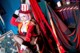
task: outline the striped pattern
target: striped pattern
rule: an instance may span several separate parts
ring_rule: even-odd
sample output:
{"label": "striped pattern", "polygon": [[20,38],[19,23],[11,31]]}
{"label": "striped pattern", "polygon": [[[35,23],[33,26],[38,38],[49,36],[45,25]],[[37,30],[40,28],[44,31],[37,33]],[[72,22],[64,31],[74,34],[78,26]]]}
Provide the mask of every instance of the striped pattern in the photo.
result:
{"label": "striped pattern", "polygon": [[29,9],[28,5],[24,4],[21,4],[21,10],[24,11],[28,11]]}

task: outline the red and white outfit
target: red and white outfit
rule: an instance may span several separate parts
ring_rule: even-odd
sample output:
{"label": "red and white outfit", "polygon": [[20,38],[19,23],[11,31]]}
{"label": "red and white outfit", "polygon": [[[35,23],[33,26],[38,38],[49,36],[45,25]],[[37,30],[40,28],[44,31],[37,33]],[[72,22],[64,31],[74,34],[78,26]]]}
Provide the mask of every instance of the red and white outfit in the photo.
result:
{"label": "red and white outfit", "polygon": [[[31,16],[27,14],[31,13],[30,12],[29,8],[27,7],[30,7],[26,5],[28,4],[21,4],[21,9],[17,11],[18,14],[16,14],[18,15],[14,14],[11,20],[11,24],[18,27],[19,34],[26,37],[25,40],[25,42],[30,42],[31,40],[32,35],[33,36],[37,36],[38,35],[34,32],[35,30],[35,26],[36,28],[35,24],[32,23],[29,19],[31,19]],[[27,18],[28,20],[25,22],[15,21],[20,18],[17,18],[23,16],[21,17],[26,16],[29,18]],[[22,46],[21,49],[21,51],[23,46],[24,48],[22,49],[26,49],[27,48],[23,45],[20,45]],[[25,36],[24,34],[25,31]],[[20,13],[18,13],[18,12],[19,12]],[[24,14],[25,14],[25,15],[24,16]],[[27,15],[28,15],[29,16],[27,16]]]}
{"label": "red and white outfit", "polygon": [[[16,20],[16,18],[12,17],[12,19],[11,19],[11,24],[13,24],[14,26],[18,26],[19,33],[20,35],[23,35],[23,32],[26,32],[26,35],[25,36],[26,36],[26,41],[30,42],[30,38],[31,38],[31,36],[36,36],[36,34],[34,33],[34,30],[35,30],[34,28],[37,27],[35,25],[30,23],[26,27],[23,25],[23,23],[14,21]],[[22,30],[22,28],[24,29]],[[25,28],[26,28],[26,31]],[[23,27],[24,27],[24,28]]]}

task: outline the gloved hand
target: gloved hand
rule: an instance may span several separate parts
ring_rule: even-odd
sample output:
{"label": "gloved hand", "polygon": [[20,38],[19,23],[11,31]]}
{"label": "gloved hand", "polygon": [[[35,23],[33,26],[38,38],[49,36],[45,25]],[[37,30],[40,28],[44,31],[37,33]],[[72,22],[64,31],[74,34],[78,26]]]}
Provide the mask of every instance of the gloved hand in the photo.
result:
{"label": "gloved hand", "polygon": [[18,18],[19,12],[19,10],[16,10],[13,15],[14,18]]}
{"label": "gloved hand", "polygon": [[13,13],[16,15],[20,14],[19,13],[19,10],[17,10]]}
{"label": "gloved hand", "polygon": [[21,45],[21,50],[26,50],[27,46],[23,45]]}

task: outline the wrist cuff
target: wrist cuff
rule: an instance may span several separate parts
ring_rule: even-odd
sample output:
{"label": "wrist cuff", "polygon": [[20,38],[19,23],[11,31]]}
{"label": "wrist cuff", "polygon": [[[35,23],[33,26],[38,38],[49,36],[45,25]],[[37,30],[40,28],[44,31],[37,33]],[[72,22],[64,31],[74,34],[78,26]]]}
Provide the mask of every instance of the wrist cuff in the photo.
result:
{"label": "wrist cuff", "polygon": [[14,14],[13,13],[13,17],[18,18],[18,15]]}

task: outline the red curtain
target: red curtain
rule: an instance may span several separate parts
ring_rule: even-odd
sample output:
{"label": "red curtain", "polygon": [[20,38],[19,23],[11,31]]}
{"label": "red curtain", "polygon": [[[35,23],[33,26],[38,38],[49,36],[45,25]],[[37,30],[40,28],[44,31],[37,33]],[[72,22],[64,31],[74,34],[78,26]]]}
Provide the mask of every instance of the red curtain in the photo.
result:
{"label": "red curtain", "polygon": [[[53,53],[55,53],[55,51],[54,51],[54,46],[52,45],[52,42],[51,42],[52,40],[48,36],[51,36],[47,34],[47,30],[46,30],[46,27],[49,29],[50,32],[50,31],[53,39],[55,39],[56,43],[60,47],[58,48],[61,51],[60,53],[64,53],[66,51],[62,48],[62,46],[61,47],[59,42],[58,39],[56,38],[56,35],[54,33],[50,25],[48,24],[48,22],[46,21],[45,17],[42,12],[37,2],[36,2],[36,0],[30,0],[30,3],[32,8],[32,11],[36,20],[39,25],[41,29],[43,34],[44,34],[44,36],[45,36]],[[46,27],[45,26],[46,26]]]}

